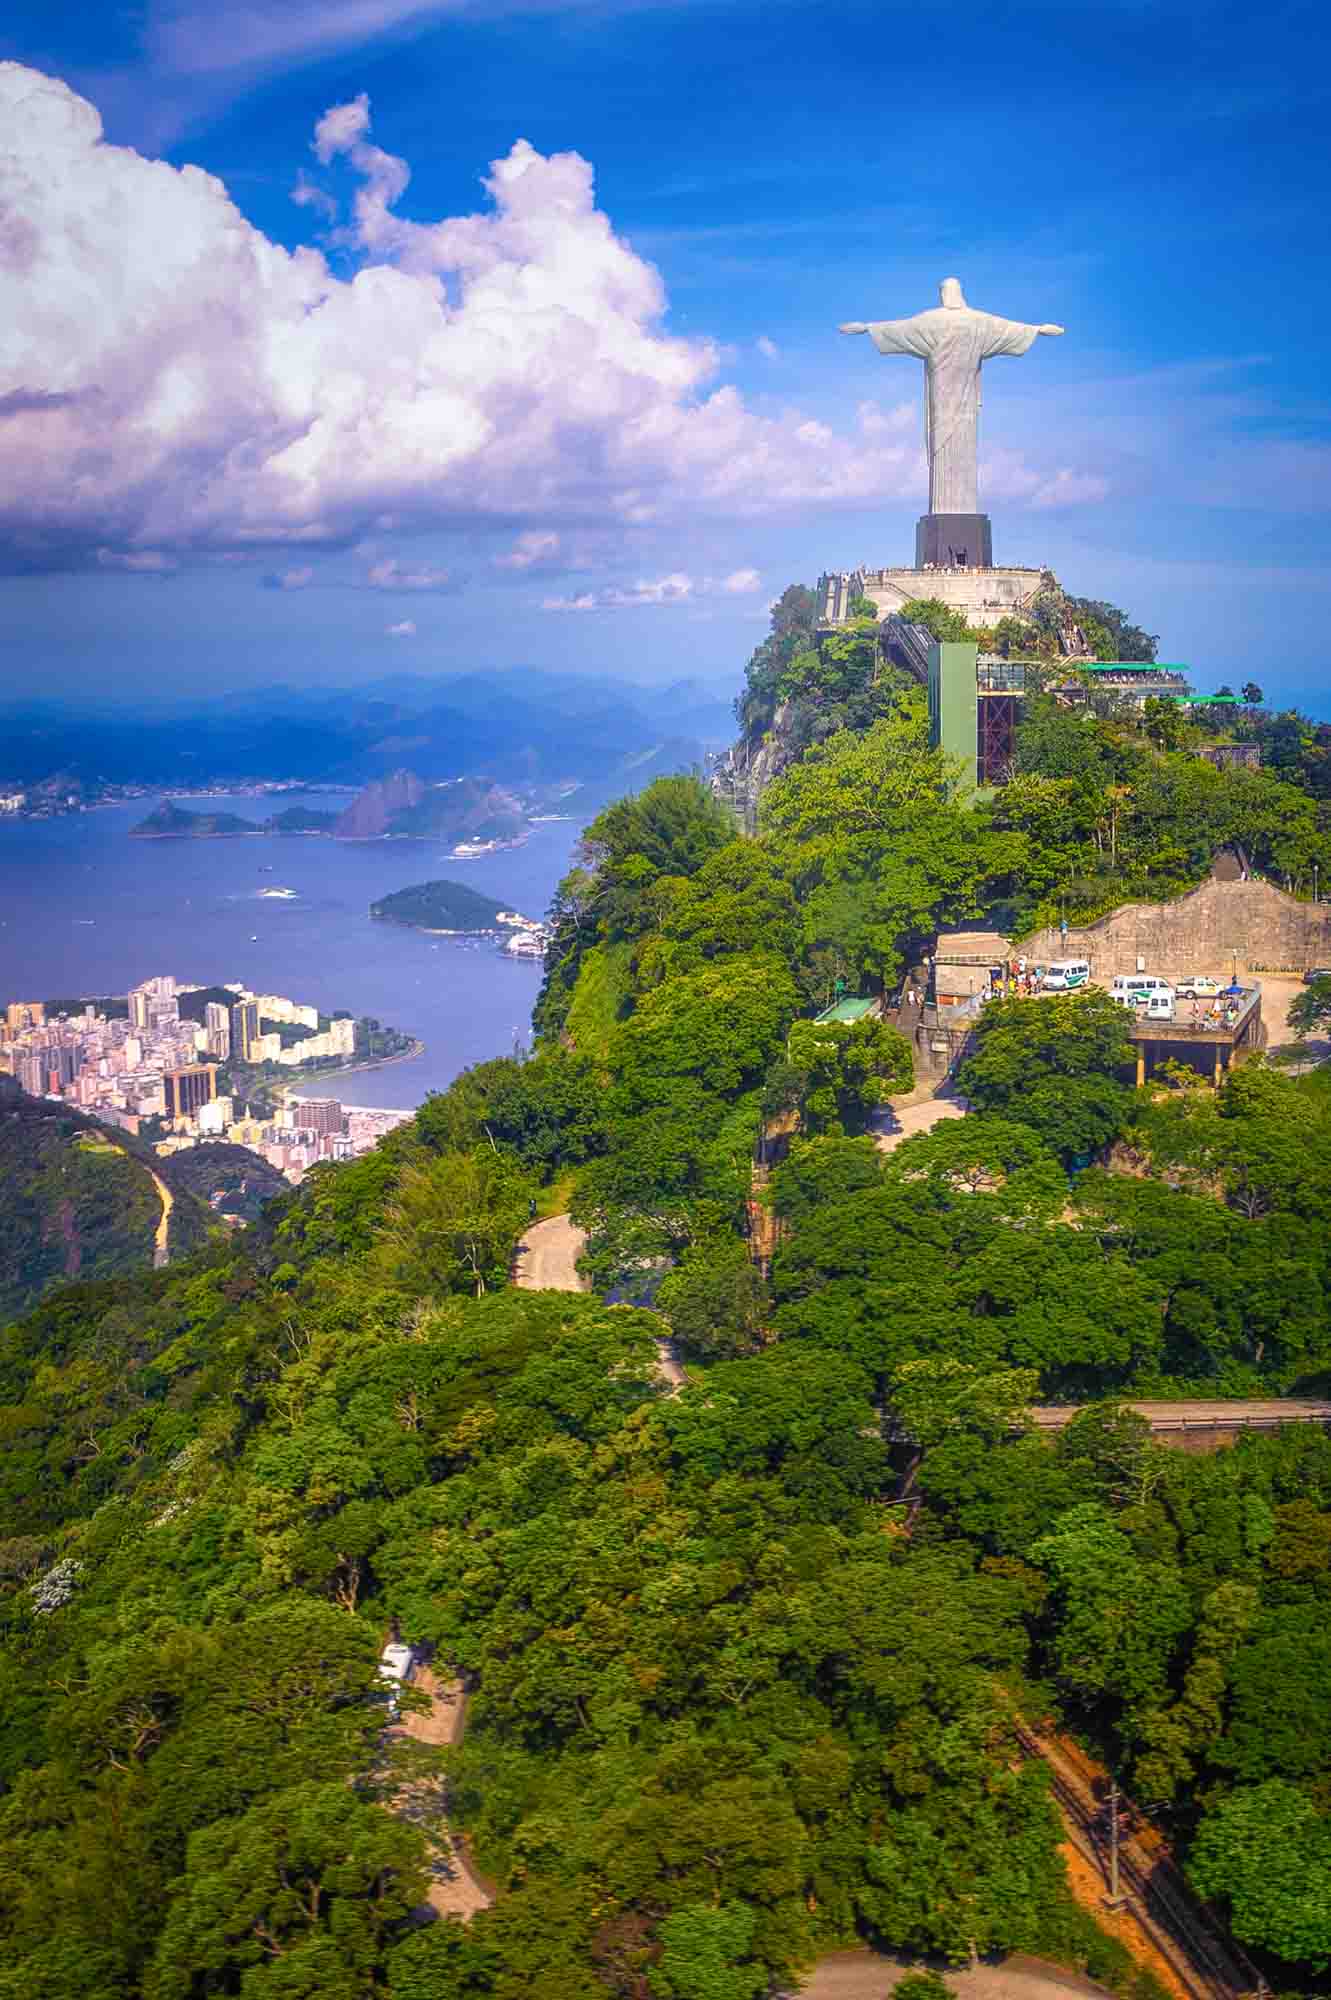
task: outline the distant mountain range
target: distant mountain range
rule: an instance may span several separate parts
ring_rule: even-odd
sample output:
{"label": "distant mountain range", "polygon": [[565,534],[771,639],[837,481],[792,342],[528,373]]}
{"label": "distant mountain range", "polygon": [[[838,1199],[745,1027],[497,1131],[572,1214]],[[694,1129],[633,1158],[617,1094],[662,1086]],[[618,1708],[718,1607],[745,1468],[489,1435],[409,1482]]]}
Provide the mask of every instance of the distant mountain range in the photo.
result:
{"label": "distant mountain range", "polygon": [[103,787],[158,787],[178,792],[233,782],[290,780],[360,786],[407,767],[427,783],[484,772],[501,784],[593,783],[611,796],[631,771],[651,776],[689,766],[733,734],[733,715],[718,690],[690,680],[653,688],[522,668],[431,679],[398,675],[353,689],[301,689],[282,684],[149,714],[82,710],[30,703],[0,714],[0,786],[35,787],[55,782],[62,796],[95,796]]}

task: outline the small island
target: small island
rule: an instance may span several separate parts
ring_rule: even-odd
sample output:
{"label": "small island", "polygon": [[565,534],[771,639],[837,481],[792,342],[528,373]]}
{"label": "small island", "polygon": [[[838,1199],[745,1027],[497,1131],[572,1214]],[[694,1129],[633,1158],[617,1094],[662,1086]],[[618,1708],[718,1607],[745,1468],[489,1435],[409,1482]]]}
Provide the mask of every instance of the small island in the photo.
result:
{"label": "small island", "polygon": [[334,834],[341,814],[302,806],[292,806],[265,821],[263,830],[280,834]]}
{"label": "small island", "polygon": [[470,934],[495,932],[500,926],[500,918],[507,913],[504,906],[464,885],[443,879],[410,886],[375,901],[370,907],[371,918],[441,933]]}
{"label": "small island", "polygon": [[150,838],[212,838],[261,833],[264,828],[230,812],[197,812],[163,801],[152,813],[130,830],[131,837]]}

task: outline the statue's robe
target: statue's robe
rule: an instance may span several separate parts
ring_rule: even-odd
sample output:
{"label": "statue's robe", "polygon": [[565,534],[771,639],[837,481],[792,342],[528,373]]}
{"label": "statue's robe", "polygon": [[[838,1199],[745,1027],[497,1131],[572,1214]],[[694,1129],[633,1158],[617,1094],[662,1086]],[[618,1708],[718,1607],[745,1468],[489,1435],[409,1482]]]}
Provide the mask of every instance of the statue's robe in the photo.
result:
{"label": "statue's robe", "polygon": [[998,355],[1024,355],[1036,340],[1040,328],[964,307],[938,307],[904,320],[870,323],[867,329],[881,354],[911,354],[924,360],[926,368],[925,422],[930,478],[929,512],[938,514],[971,515],[978,513],[977,448],[981,364]]}

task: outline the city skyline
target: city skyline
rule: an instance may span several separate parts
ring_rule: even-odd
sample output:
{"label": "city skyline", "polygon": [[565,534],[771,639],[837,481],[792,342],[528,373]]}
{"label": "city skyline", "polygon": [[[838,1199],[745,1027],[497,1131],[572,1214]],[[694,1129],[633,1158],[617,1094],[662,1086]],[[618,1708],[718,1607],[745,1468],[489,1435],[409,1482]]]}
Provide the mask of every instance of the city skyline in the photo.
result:
{"label": "city skyline", "polygon": [[[906,560],[925,485],[917,383],[885,380],[834,331],[851,314],[909,315],[954,271],[975,304],[1068,326],[1035,368],[986,374],[980,474],[998,561],[1053,565],[1069,589],[1118,602],[1207,684],[1255,673],[1274,699],[1326,712],[1326,686],[1301,660],[1301,632],[1327,605],[1320,550],[1329,461],[1320,346],[1328,276],[1305,256],[1329,175],[1319,124],[1326,28],[1303,6],[1258,32],[1253,8],[1136,4],[1085,17],[1026,0],[1000,14],[962,7],[947,61],[931,16],[848,5],[442,6],[203,11],[189,0],[131,17],[52,19],[24,0],[0,36],[5,100],[16,133],[25,264],[3,438],[25,470],[2,525],[12,632],[6,690],[70,691],[95,662],[127,698],[165,677],[219,687],[536,663],[667,680],[688,667],[735,683],[779,589],[828,571]],[[96,433],[97,478],[68,476]]]}
{"label": "city skyline", "polygon": [[[194,985],[170,975],[155,975],[109,1001],[125,1000],[125,1015],[101,1012],[98,1000],[87,999],[76,1014],[37,1000],[8,1000],[0,1020],[0,1074],[10,1075],[28,1095],[54,1097],[112,1127],[146,1140],[161,1157],[213,1140],[250,1148],[297,1185],[310,1165],[349,1159],[367,1150],[410,1114],[344,1104],[336,1098],[300,1099],[272,1080],[267,1065],[296,1069],[313,1060],[347,1069],[358,1052],[355,1024],[349,1016],[333,1016],[324,1028],[318,1010],[275,993],[255,994],[238,982],[223,988]],[[216,992],[230,993],[231,1001],[205,1000],[202,1022],[181,1014],[181,1001]],[[233,1086],[219,1092],[219,1073]],[[294,1031],[291,1043],[283,1042],[283,1030]]]}

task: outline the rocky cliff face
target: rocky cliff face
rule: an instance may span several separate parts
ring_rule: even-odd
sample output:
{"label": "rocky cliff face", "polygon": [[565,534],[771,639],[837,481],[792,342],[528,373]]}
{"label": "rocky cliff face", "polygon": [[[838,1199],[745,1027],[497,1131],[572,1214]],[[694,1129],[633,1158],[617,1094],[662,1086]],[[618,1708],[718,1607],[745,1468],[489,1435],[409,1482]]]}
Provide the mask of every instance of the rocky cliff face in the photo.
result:
{"label": "rocky cliff face", "polygon": [[803,747],[796,739],[793,729],[792,703],[786,702],[777,708],[770,728],[757,738],[746,738],[731,747],[713,769],[711,780],[713,790],[737,812],[746,831],[753,832],[756,826],[758,803],[765,788],[791,763],[797,760]]}
{"label": "rocky cliff face", "polygon": [[383,835],[396,815],[419,804],[425,793],[424,783],[416,774],[405,770],[397,770],[383,780],[370,783],[340,816],[334,829],[337,837],[367,839]]}

